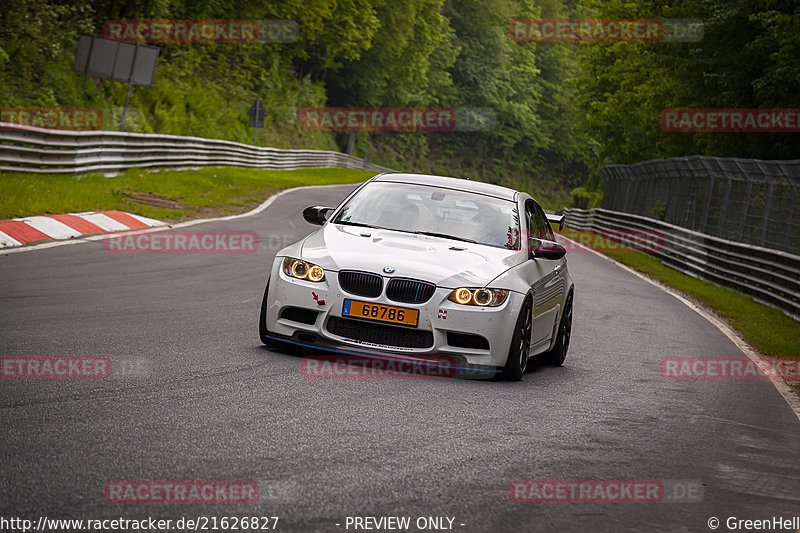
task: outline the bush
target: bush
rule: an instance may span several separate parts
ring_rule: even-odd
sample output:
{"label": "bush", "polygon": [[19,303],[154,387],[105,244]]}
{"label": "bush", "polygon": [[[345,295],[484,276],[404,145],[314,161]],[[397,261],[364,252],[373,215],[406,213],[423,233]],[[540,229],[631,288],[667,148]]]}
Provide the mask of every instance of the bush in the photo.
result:
{"label": "bush", "polygon": [[572,190],[570,194],[570,208],[589,209],[600,207],[602,200],[602,192],[594,191],[590,191],[583,187],[577,187]]}
{"label": "bush", "polygon": [[664,220],[667,206],[666,202],[661,201],[655,203],[651,211],[652,215],[659,220]]}

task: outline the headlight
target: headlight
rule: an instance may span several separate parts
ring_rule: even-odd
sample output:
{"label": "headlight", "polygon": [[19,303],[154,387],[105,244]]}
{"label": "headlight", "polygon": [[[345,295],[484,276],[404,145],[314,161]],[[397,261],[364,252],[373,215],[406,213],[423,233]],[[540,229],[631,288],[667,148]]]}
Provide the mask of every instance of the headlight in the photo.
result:
{"label": "headlight", "polygon": [[469,289],[463,288],[459,288],[452,292],[451,296],[451,300],[455,301],[455,302],[460,304],[465,305],[469,304],[472,298],[472,293]]}
{"label": "headlight", "polygon": [[325,278],[324,270],[320,266],[303,261],[303,260],[288,257],[284,259],[283,266],[283,270],[286,275],[299,279],[305,279],[314,282],[322,282]]}
{"label": "headlight", "polygon": [[484,307],[495,307],[499,306],[504,302],[508,295],[509,290],[480,288],[465,288],[461,287],[452,291],[448,297],[449,300],[462,305],[472,305]]}

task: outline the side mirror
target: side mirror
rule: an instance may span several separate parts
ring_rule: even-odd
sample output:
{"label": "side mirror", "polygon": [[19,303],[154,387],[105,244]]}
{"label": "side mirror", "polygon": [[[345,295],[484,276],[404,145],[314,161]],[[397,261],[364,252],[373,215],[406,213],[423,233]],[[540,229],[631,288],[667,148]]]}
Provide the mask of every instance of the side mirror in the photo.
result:
{"label": "side mirror", "polygon": [[547,213],[546,216],[547,220],[550,224],[557,225],[560,232],[563,228],[565,221],[565,215],[561,214],[553,214]]}
{"label": "side mirror", "polygon": [[566,249],[561,245],[553,241],[531,238],[530,241],[530,250],[531,258],[540,258],[556,260],[557,259],[561,259],[566,253]]}
{"label": "side mirror", "polygon": [[335,208],[329,207],[316,206],[312,206],[303,210],[302,214],[304,219],[308,222],[312,224],[318,225],[322,225],[325,223],[328,212],[333,210]]}

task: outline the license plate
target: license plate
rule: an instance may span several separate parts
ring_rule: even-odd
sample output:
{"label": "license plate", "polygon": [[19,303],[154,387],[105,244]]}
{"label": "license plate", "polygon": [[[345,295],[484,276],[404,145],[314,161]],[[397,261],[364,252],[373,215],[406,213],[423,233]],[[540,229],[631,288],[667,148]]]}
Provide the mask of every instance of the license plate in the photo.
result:
{"label": "license plate", "polygon": [[416,327],[418,323],[419,310],[351,300],[345,299],[343,303],[343,307],[342,312],[343,316],[373,320],[406,325]]}

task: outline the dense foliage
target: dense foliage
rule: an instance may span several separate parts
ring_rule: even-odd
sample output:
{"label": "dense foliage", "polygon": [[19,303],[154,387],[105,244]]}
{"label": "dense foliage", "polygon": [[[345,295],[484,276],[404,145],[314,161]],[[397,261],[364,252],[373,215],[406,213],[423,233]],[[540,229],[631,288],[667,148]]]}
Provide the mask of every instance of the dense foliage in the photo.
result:
{"label": "dense foliage", "polygon": [[629,163],[647,159],[697,154],[775,159],[794,159],[800,156],[800,133],[666,133],[661,130],[658,119],[661,109],[669,108],[800,108],[800,4],[795,0],[679,0],[667,3],[656,0],[633,1],[619,0],[585,0],[585,4],[601,17],[691,18],[703,20],[704,36],[700,42],[674,43],[604,43],[587,46],[580,80],[582,107],[588,110],[584,127],[600,144],[603,163]]}
{"label": "dense foliage", "polygon": [[[253,136],[245,112],[257,95],[263,99],[268,113],[266,127],[258,133],[260,145],[345,149],[348,133],[309,131],[296,118],[301,108],[329,106],[420,106],[490,108],[496,112],[495,126],[487,131],[411,133],[358,133],[354,153],[386,166],[470,177],[526,188],[550,204],[567,200],[567,190],[580,186],[599,187],[597,168],[603,164],[694,154],[771,158],[798,158],[798,133],[665,133],[658,124],[661,109],[675,107],[796,107],[800,86],[800,4],[792,0],[679,0],[668,4],[654,0],[204,0],[97,0],[5,0],[0,15],[0,107],[89,106],[112,108],[107,126],[113,129],[125,97],[125,84],[91,79],[84,89],[83,78],[71,70],[78,35],[102,32],[104,22],[115,19],[290,19],[299,23],[299,40],[286,44],[162,44],[155,86],[133,89],[127,130],[195,135],[250,142]],[[523,17],[697,18],[705,21],[705,39],[688,43],[520,43],[509,38],[509,20]]]}

